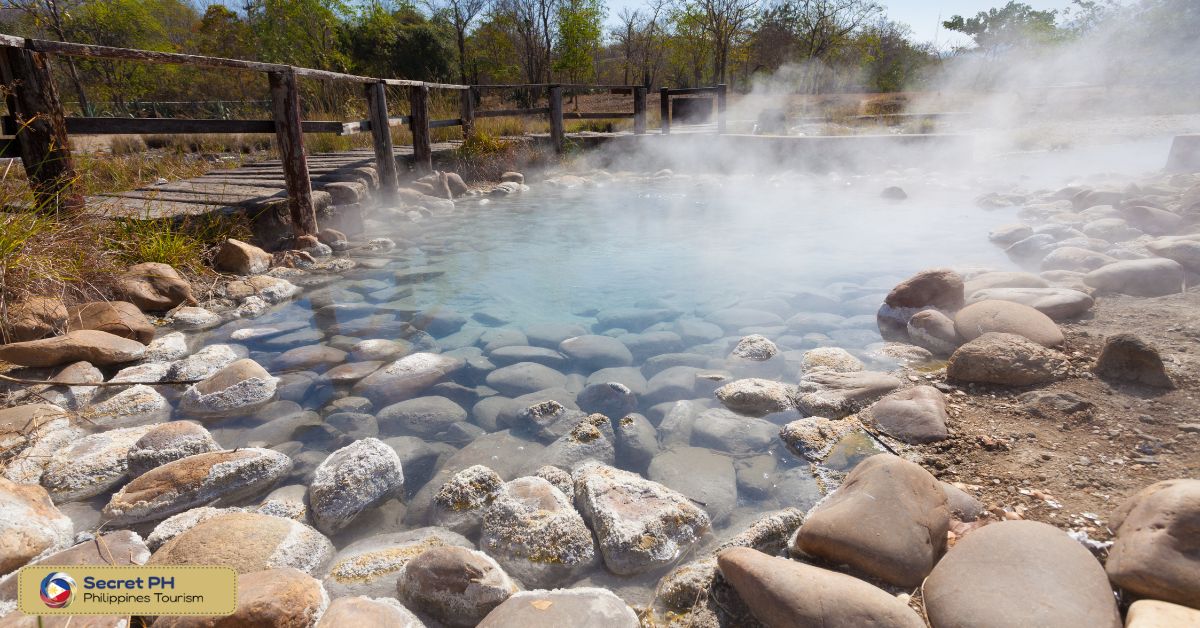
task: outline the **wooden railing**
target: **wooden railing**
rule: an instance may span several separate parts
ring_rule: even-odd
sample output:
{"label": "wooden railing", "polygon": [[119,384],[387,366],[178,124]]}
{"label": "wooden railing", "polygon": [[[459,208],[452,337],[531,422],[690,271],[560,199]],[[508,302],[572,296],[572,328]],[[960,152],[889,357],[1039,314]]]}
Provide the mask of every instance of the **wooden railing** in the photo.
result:
{"label": "wooden railing", "polygon": [[710,87],[684,88],[669,88],[664,86],[660,88],[660,108],[661,130],[663,134],[669,134],[671,123],[671,98],[675,96],[694,96],[698,95],[709,98],[715,101],[717,128],[717,134],[723,134],[726,130],[726,106],[727,86],[722,84]]}
{"label": "wooden railing", "polygon": [[[304,142],[304,133],[371,133],[383,201],[393,200],[400,185],[390,128],[406,124],[412,132],[415,169],[420,173],[432,172],[431,129],[460,126],[465,137],[471,133],[477,118],[507,116],[548,116],[552,144],[561,152],[565,144],[564,119],[634,119],[634,133],[646,133],[646,87],[626,85],[533,84],[513,85],[462,85],[370,77],[270,63],[22,38],[0,34],[0,76],[8,90],[7,99],[11,116],[4,118],[0,130],[16,139],[0,142],[0,157],[21,157],[33,191],[36,209],[51,211],[83,209],[84,201],[75,186],[76,179],[69,141],[70,134],[275,133],[289,201],[288,206],[295,235],[314,235],[318,229]],[[66,117],[53,80],[48,54],[266,73],[269,82],[272,120],[250,120],[89,117]],[[302,120],[298,78],[362,84],[368,119],[348,122]],[[563,91],[603,89],[633,96],[633,112],[563,112]],[[483,90],[547,90],[548,106],[517,109],[475,110]],[[430,92],[435,89],[459,91],[459,118],[433,120],[430,115]],[[724,131],[724,85],[710,88],[662,90],[663,133],[669,133],[670,119],[668,107],[670,96],[711,92],[717,95],[719,133]],[[408,90],[409,116],[389,117],[386,88],[399,86]]]}

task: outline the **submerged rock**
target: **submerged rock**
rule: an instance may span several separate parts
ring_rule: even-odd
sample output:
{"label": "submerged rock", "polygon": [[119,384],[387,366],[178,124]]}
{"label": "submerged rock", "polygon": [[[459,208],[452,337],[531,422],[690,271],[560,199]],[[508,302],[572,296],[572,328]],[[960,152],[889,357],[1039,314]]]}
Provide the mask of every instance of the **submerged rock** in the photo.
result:
{"label": "submerged rock", "polygon": [[358,382],[353,388],[354,394],[366,397],[377,407],[381,407],[402,401],[413,397],[463,366],[463,361],[447,356],[431,353],[421,352],[405,356],[378,370]]}
{"label": "submerged rock", "polygon": [[483,465],[475,465],[457,472],[433,496],[433,520],[460,534],[472,535],[479,530],[485,510],[499,492],[504,483],[502,478],[493,470]]}
{"label": "submerged rock", "polygon": [[202,381],[189,387],[184,393],[180,401],[180,410],[193,415],[208,417],[223,417],[238,414],[248,414],[272,401],[275,395],[278,379],[272,376],[254,360],[242,359],[229,364]]}
{"label": "submerged rock", "polygon": [[401,569],[398,582],[398,597],[407,604],[448,626],[476,626],[485,616],[519,589],[498,564],[484,553],[456,546],[434,547],[413,558]]}
{"label": "submerged rock", "polygon": [[764,336],[757,334],[752,334],[742,338],[734,348],[730,354],[732,357],[756,361],[766,361],[777,355],[779,351],[777,346],[771,341]]}
{"label": "submerged rock", "polygon": [[640,624],[636,613],[620,597],[605,589],[586,587],[576,587],[568,589],[522,591],[514,594],[494,609],[478,624],[478,628],[555,628],[567,626],[574,628],[638,628]]}
{"label": "submerged rock", "polygon": [[675,560],[707,530],[710,524],[708,515],[680,494],[661,485],[631,473],[596,463],[587,463],[574,472],[576,505],[596,535],[605,564],[610,571],[619,575],[628,575],[666,566]]}
{"label": "submerged rock", "polygon": [[592,535],[566,495],[546,480],[536,477],[523,477],[504,484],[484,513],[480,547],[499,562],[510,574],[528,586],[550,586],[564,581],[581,568],[595,562],[595,551]]}
{"label": "submerged rock", "polygon": [[394,450],[376,438],[365,438],[332,453],[315,470],[308,492],[308,505],[315,527],[328,534],[333,534],[350,524],[363,511],[399,493],[405,484],[400,458]]}
{"label": "submerged rock", "polygon": [[752,417],[759,417],[774,413],[786,411],[794,407],[793,402],[794,388],[777,381],[753,378],[734,381],[719,388],[715,392],[717,399],[727,408],[735,412]]}
{"label": "submerged rock", "polygon": [[331,596],[335,598],[356,595],[379,597],[396,595],[399,572],[409,560],[431,548],[446,546],[474,547],[473,543],[463,536],[440,527],[426,527],[400,532],[379,534],[354,542],[337,553],[323,581]]}
{"label": "submerged rock", "polygon": [[171,406],[168,400],[154,388],[141,384],[128,387],[111,397],[82,411],[83,416],[87,417],[89,425],[103,429],[144,425],[161,422],[167,419],[171,413]]}

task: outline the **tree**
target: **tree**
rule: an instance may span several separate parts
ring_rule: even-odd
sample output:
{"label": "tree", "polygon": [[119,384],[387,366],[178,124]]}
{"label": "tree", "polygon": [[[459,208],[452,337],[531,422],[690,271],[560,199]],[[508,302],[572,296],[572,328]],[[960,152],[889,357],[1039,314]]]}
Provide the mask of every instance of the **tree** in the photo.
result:
{"label": "tree", "polygon": [[727,69],[730,51],[736,39],[744,35],[747,28],[752,22],[757,12],[758,0],[694,0],[694,6],[701,19],[701,26],[709,37],[713,62],[714,79],[719,83],[727,83]]}
{"label": "tree", "polygon": [[467,33],[473,21],[486,10],[490,0],[426,0],[429,7],[436,14],[445,15],[455,32],[458,55],[459,79],[461,83],[467,83]]}
{"label": "tree", "polygon": [[594,55],[601,45],[602,23],[605,16],[605,8],[602,0],[562,0],[559,5],[557,22],[558,26],[557,49],[558,57],[554,65],[555,70],[566,73],[571,83],[579,83],[594,77],[595,73]]}
{"label": "tree", "polygon": [[[80,4],[79,0],[8,0],[9,6],[24,14],[36,30],[49,32],[59,41],[69,41],[69,35],[73,9]],[[74,57],[66,57],[66,61],[69,77],[79,99],[82,112],[86,115],[91,115],[91,108]]]}
{"label": "tree", "polygon": [[636,71],[638,75],[635,79],[638,83],[648,88],[653,84],[658,70],[661,65],[665,50],[662,16],[666,6],[665,0],[657,0],[643,9],[632,10],[625,8],[618,14],[619,26],[611,30],[610,37],[616,46],[623,74],[622,84],[630,84],[631,72]]}
{"label": "tree", "polygon": [[1011,0],[1003,7],[990,9],[968,19],[958,14],[943,22],[943,27],[971,36],[977,47],[988,53],[994,53],[1011,48],[1052,41],[1060,35],[1055,23],[1057,11],[1053,10],[1037,11],[1029,5]]}
{"label": "tree", "polygon": [[448,30],[424,17],[410,6],[402,6],[394,11],[377,4],[368,6],[345,27],[345,51],[351,63],[351,70],[360,74],[383,77],[399,77],[416,80],[445,81],[451,78],[450,60],[453,56]]}

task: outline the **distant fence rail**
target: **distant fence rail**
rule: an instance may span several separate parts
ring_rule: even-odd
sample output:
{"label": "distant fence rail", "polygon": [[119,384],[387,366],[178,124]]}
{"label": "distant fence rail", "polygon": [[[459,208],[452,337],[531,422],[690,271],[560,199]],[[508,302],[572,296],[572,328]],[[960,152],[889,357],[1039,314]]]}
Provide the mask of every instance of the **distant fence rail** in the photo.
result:
{"label": "distant fence rail", "polygon": [[[283,169],[293,231],[297,236],[317,234],[316,214],[304,144],[304,133],[371,133],[381,191],[385,201],[395,197],[399,182],[390,127],[407,125],[412,133],[414,164],[419,173],[432,171],[431,129],[460,126],[465,137],[472,132],[476,118],[508,116],[548,116],[552,143],[561,152],[565,142],[564,119],[633,119],[635,134],[646,133],[646,87],[630,85],[546,84],[492,85],[465,85],[371,77],[272,63],[21,38],[0,33],[0,77],[11,92],[8,102],[11,115],[0,118],[0,131],[14,139],[0,141],[0,156],[21,157],[35,196],[35,208],[79,210],[84,204],[74,185],[76,180],[68,135],[158,134],[275,133]],[[271,120],[251,120],[160,117],[150,102],[154,117],[118,117],[66,116],[51,74],[48,54],[266,73],[270,87],[270,101],[257,101],[270,106]],[[368,119],[348,122],[303,120],[297,78],[362,84]],[[632,112],[563,112],[563,92],[598,89],[634,96]],[[549,106],[475,111],[482,90],[546,90]],[[662,133],[670,133],[669,99],[674,95],[713,94],[716,100],[719,133],[725,130],[725,85],[712,87],[662,90]],[[430,119],[430,90],[459,91],[459,118]],[[409,115],[394,117],[388,115],[387,86],[408,89]]]}

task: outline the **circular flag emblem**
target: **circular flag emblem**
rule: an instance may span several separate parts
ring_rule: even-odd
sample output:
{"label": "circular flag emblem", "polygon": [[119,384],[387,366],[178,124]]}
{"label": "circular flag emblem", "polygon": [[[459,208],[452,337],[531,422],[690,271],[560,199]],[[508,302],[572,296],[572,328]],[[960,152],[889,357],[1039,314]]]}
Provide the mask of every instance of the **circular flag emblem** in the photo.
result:
{"label": "circular flag emblem", "polygon": [[42,581],[40,587],[40,598],[47,607],[56,609],[68,607],[72,600],[76,584],[72,577],[63,572],[54,572],[47,575]]}

